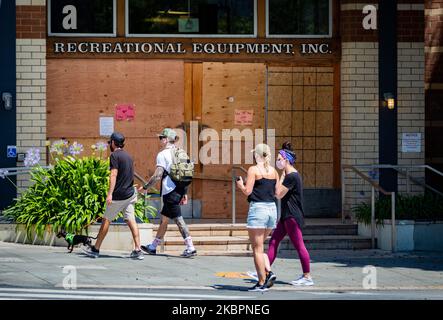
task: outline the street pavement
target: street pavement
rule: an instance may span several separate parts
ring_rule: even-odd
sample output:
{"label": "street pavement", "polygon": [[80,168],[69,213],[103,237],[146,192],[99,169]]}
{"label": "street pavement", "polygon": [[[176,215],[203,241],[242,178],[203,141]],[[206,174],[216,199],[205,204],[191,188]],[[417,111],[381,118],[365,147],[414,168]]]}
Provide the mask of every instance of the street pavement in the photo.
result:
{"label": "street pavement", "polygon": [[246,291],[255,283],[252,279],[247,277],[246,272],[254,269],[252,257],[199,256],[191,258],[164,255],[150,256],[146,255],[144,260],[131,260],[128,252],[103,251],[98,259],[89,258],[83,254],[80,248],[75,248],[74,253],[67,253],[66,248],[15,244],[0,242],[0,299],[31,299],[146,300],[268,300],[276,299],[289,300],[344,300],[366,300],[443,299],[443,252],[432,252],[392,253],[379,250],[343,250],[311,251],[311,270],[315,285],[311,287],[294,287],[289,283],[300,275],[301,271],[299,260],[293,257],[281,257],[276,259],[273,269],[278,278],[273,288],[266,293],[255,293]]}

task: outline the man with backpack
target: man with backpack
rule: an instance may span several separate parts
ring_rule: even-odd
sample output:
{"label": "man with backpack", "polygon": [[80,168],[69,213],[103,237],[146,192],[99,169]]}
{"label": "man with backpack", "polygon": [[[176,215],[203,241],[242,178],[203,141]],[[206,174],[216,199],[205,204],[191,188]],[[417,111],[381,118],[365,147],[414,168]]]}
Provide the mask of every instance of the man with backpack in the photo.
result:
{"label": "man with backpack", "polygon": [[175,143],[179,140],[176,132],[170,128],[166,128],[158,136],[163,150],[157,154],[155,173],[149,180],[140,190],[145,192],[161,180],[161,195],[163,198],[163,207],[161,213],[161,222],[156,237],[152,243],[146,246],[141,246],[142,251],[148,254],[155,255],[157,247],[162,241],[167,230],[169,219],[173,219],[177,225],[186,245],[186,249],[182,253],[182,257],[190,257],[197,254],[190,235],[189,230],[181,214],[181,205],[187,204],[187,189],[192,180],[194,166],[183,149],[176,147]]}

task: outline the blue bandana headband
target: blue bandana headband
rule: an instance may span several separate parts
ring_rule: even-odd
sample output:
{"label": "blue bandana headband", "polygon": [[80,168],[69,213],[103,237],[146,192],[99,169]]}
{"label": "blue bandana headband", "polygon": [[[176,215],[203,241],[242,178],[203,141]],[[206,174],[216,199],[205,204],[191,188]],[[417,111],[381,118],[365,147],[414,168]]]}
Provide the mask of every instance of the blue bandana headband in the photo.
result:
{"label": "blue bandana headband", "polygon": [[285,160],[288,160],[291,165],[295,163],[295,158],[290,154],[284,150],[280,150],[279,153]]}

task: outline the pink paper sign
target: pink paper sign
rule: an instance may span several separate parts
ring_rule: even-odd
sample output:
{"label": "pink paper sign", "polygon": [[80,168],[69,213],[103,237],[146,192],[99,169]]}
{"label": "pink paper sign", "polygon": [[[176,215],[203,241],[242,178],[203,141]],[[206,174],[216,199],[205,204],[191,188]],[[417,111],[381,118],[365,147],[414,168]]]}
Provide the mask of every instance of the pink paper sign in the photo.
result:
{"label": "pink paper sign", "polygon": [[241,125],[245,126],[248,125],[252,125],[253,117],[253,109],[249,109],[251,110],[235,110],[235,125]]}
{"label": "pink paper sign", "polygon": [[135,106],[130,104],[126,104],[124,105],[117,105],[116,108],[116,112],[115,117],[117,121],[121,121],[125,120],[129,121],[134,120],[135,116]]}

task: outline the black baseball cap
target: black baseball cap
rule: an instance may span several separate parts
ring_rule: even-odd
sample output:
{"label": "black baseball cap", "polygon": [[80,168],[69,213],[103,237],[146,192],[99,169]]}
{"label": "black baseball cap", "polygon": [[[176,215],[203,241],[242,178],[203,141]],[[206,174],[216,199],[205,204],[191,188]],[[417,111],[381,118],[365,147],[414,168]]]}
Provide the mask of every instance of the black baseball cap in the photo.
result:
{"label": "black baseball cap", "polygon": [[124,143],[125,139],[124,135],[120,133],[116,132],[113,132],[111,136],[109,142],[113,141],[118,145],[122,145]]}

